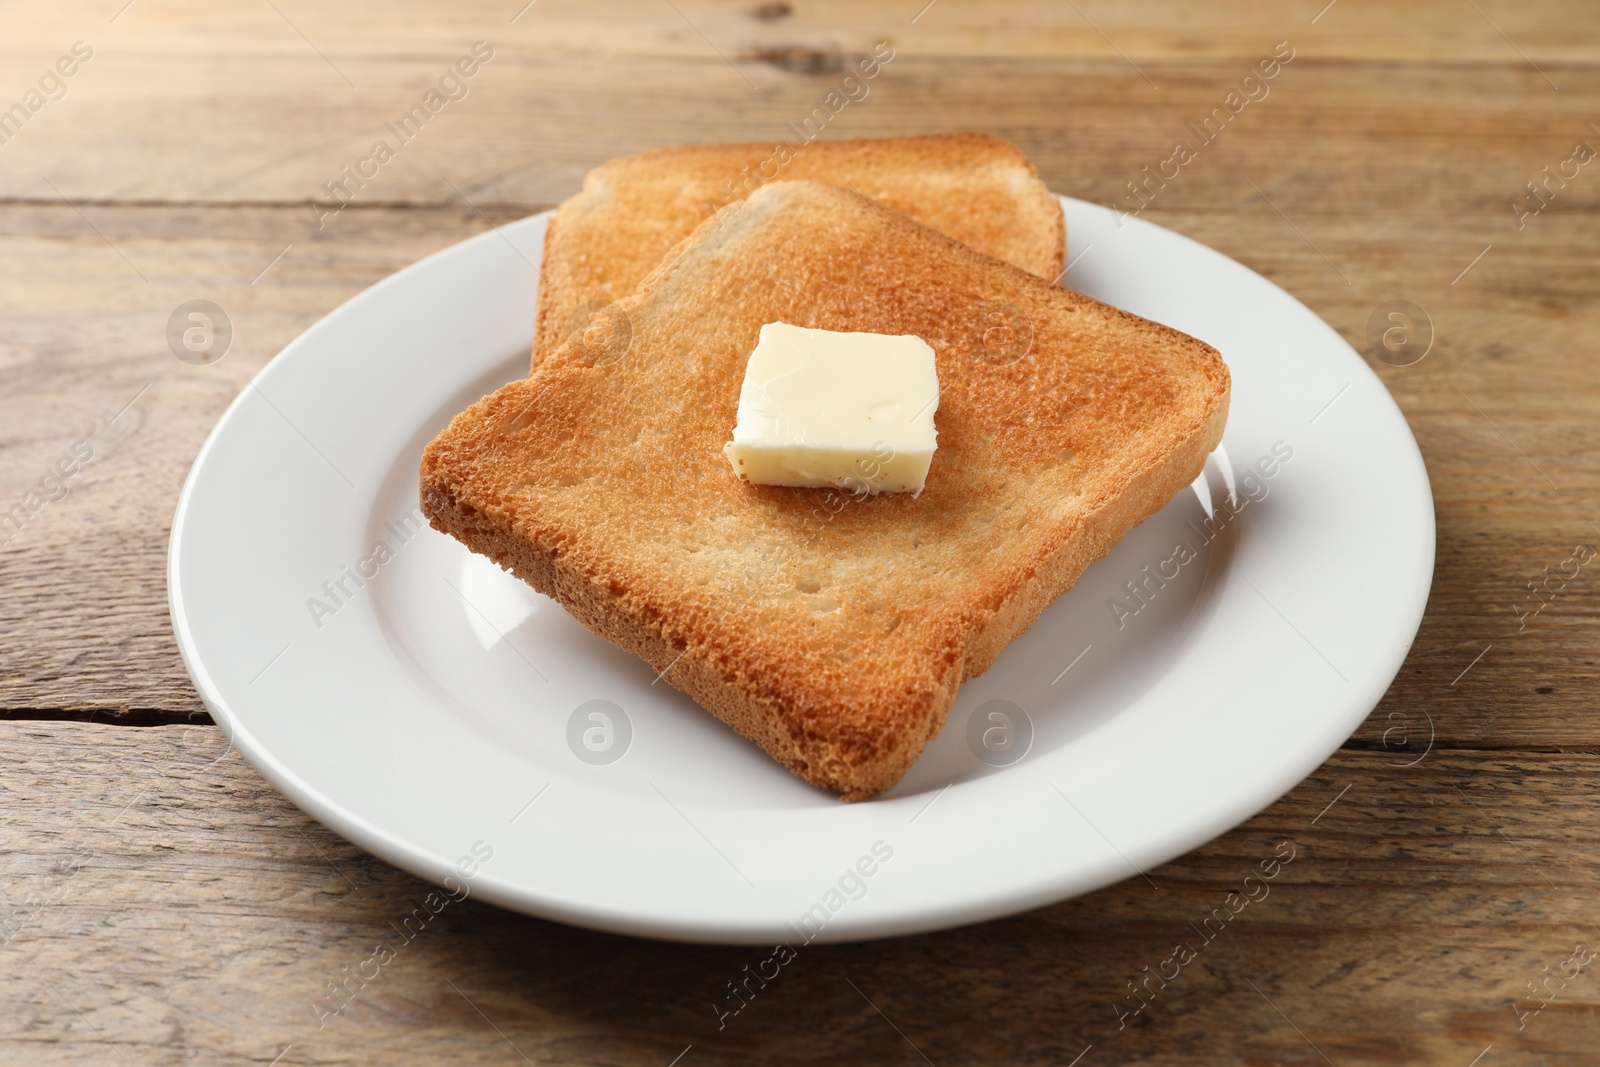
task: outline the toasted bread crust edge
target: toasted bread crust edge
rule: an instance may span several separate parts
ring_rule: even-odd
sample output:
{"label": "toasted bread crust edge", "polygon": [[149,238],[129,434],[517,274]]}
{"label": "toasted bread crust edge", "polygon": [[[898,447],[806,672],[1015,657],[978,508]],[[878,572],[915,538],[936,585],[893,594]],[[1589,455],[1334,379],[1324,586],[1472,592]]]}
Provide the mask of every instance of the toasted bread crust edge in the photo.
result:
{"label": "toasted bread crust edge", "polygon": [[1066,268],[1067,237],[1065,219],[1065,210],[1060,196],[1047,188],[1047,192],[1056,209],[1050,213],[1053,230],[1049,239],[1055,251],[1051,267],[1051,273],[1046,279],[1051,285],[1060,285]]}
{"label": "toasted bread crust edge", "polygon": [[534,319],[534,340],[530,373],[537,369],[541,356],[540,338],[550,338],[555,325],[552,321],[555,305],[552,286],[549,280],[555,268],[554,263],[557,230],[560,218],[560,207],[548,219],[543,241]]}

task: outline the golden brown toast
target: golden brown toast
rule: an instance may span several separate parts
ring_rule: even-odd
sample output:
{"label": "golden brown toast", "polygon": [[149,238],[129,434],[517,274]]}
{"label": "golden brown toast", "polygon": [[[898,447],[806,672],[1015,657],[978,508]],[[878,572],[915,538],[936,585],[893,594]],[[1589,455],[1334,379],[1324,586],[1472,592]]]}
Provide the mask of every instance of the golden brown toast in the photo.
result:
{"label": "golden brown toast", "polygon": [[[707,221],[621,305],[631,336],[625,352],[565,345],[531,378],[512,382],[464,411],[426,450],[420,467],[422,506],[432,523],[558,600],[594,632],[641,656],[672,683],[805,779],[856,800],[893,786],[943,724],[961,680],[980,672],[1097,558],[1197,476],[1225,425],[1230,377],[1216,350],[1194,338],[1057,287],[834,185],[780,181]],[[777,320],[815,328],[921,335],[935,348],[940,390],[937,445],[924,492],[848,499],[825,490],[751,485],[737,479],[721,451],[733,428],[745,365],[763,324]]]}
{"label": "golden brown toast", "polygon": [[817,180],[848,187],[977,249],[1053,281],[1061,272],[1065,243],[1062,210],[1024,155],[1011,143],[989,134],[956,134],[814,142],[803,146],[762,143],[698,145],[662,149],[609,161],[587,174],[582,191],[561,205],[546,234],[537,309],[532,368],[591,320],[589,314],[630,294],[674,246],[720,208],[745,197],[769,180]]}

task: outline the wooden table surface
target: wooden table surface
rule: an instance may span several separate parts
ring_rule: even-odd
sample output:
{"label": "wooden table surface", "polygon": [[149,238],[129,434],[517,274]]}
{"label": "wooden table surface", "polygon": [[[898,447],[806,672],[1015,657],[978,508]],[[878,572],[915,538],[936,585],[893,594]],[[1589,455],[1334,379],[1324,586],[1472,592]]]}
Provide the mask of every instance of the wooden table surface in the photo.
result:
{"label": "wooden table surface", "polygon": [[[0,137],[0,510],[0,728],[0,1061],[9,1064],[976,1064],[1600,1064],[1600,715],[1596,715],[1597,574],[1568,562],[1600,539],[1596,362],[1600,165],[1600,16],[1593,4],[1509,0],[1057,3],[630,0],[601,12],[565,0],[321,5],[301,0],[58,0],[0,6],[0,108],[23,107]],[[1368,355],[1418,437],[1435,493],[1439,545],[1432,595],[1416,643],[1388,694],[1353,738],[1301,786],[1236,830],[1143,878],[1016,917],[944,933],[810,950],[721,1031],[711,1005],[751,952],[604,936],[464,901],[325,1027],[312,1006],[428,888],[315,824],[260,778],[212,727],[178,657],[166,606],[165,551],[178,489],[201,443],[229,401],[280,347],[348,297],[424,255],[570,196],[589,167],[622,153],[691,141],[780,139],[880,39],[896,56],[828,137],[983,128],[1015,140],[1057,192],[1112,204],[1283,41],[1294,58],[1149,204],[1142,216],[1224,251],[1281,284]],[[308,205],[477,40],[494,54],[456,99],[336,217],[319,223]],[[1271,889],[1138,1011],[1129,989],[1283,841],[1295,855]],[[202,368],[175,359],[164,337],[170,312],[192,298],[217,302],[236,330],[226,359]],[[1394,299],[1424,308],[1434,335],[1425,359],[1405,367],[1367,345],[1369,319]]]}

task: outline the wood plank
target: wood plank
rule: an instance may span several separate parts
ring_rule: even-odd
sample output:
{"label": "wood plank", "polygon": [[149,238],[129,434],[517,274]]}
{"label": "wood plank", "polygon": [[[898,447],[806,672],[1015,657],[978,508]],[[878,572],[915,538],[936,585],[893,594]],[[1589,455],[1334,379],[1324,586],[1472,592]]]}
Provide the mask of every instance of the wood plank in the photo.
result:
{"label": "wood plank", "polygon": [[[350,210],[330,239],[308,238],[300,210],[290,207],[168,207],[12,205],[0,208],[0,246],[7,261],[29,265],[0,295],[6,389],[0,403],[0,512],[25,502],[51,466],[81,440],[96,440],[101,460],[72,482],[68,497],[43,507],[1,551],[0,705],[18,709],[166,710],[182,718],[199,708],[176,654],[165,609],[164,556],[172,511],[189,463],[225,405],[274,352],[322,314],[384,275],[485,227],[484,218],[464,207]],[[1460,744],[1600,747],[1600,725],[1583,712],[1596,676],[1593,636],[1600,601],[1588,570],[1523,626],[1513,607],[1535,607],[1525,586],[1596,538],[1596,384],[1583,374],[1581,353],[1597,329],[1593,217],[1557,203],[1522,242],[1495,248],[1457,288],[1445,276],[1472,253],[1412,214],[1384,216],[1398,248],[1393,267],[1345,282],[1264,203],[1223,213],[1171,208],[1146,213],[1258,268],[1306,300],[1361,348],[1368,317],[1381,302],[1403,294],[1428,306],[1438,329],[1437,351],[1413,368],[1377,367],[1409,418],[1430,468],[1439,522],[1439,556],[1433,598],[1414,651],[1376,722],[1396,708],[1433,714],[1442,738]],[[172,358],[161,337],[167,315],[181,302],[201,295],[233,314],[236,348],[215,367],[195,368]],[[1349,262],[1362,254],[1366,223],[1317,220],[1302,214],[1322,251]],[[1315,189],[1272,185],[1279,207],[1298,214]],[[518,216],[525,208],[505,203],[485,207],[495,222]],[[114,428],[104,425],[138,397]],[[1201,171],[1195,183],[1223,180]]]}
{"label": "wood plank", "polygon": [[[856,7],[794,5],[794,16],[765,22],[753,15],[765,4],[680,6],[705,37],[670,6],[639,1],[599,29],[577,5],[540,2],[512,27],[498,2],[373,19],[363,11],[241,5],[235,8],[141,0],[113,25],[91,5],[6,12],[0,50],[8,70],[41,72],[79,38],[96,53],[7,145],[0,198],[193,200],[306,200],[357,159],[478,39],[492,39],[496,55],[362,195],[382,201],[453,200],[446,176],[472,196],[535,203],[564,197],[593,163],[627,152],[686,140],[776,139],[838,86],[845,61],[891,39],[897,57],[830,126],[834,134],[859,135],[974,126],[1014,134],[1030,152],[1057,146],[1041,160],[1060,191],[1102,199],[1215,105],[1278,40],[1288,40],[1296,55],[1259,111],[1240,124],[1291,123],[1303,136],[1300,151],[1266,156],[1315,177],[1352,136],[1362,165],[1389,171],[1407,152],[1455,138],[1454,155],[1432,161],[1440,176],[1507,175],[1490,185],[1498,201],[1583,132],[1595,85],[1595,27],[1575,26],[1557,2],[1528,5],[1498,19],[1517,44],[1446,3],[1407,7],[1343,0],[1316,24],[1260,2],[1216,14],[1156,15],[1153,5],[1081,7],[1106,37],[1069,6],[1034,3],[998,17],[990,6],[943,0],[913,27],[904,16],[865,17]],[[1408,170],[1382,197],[1451,196]],[[1120,143],[1131,153],[1105,170],[1076,168]]]}
{"label": "wood plank", "polygon": [[[998,922],[890,942],[807,948],[720,1030],[712,1004],[763,951],[658,943],[598,934],[509,913],[470,899],[450,905],[321,1030],[313,1001],[387,938],[429,888],[314,825],[227,749],[215,728],[0,723],[0,924],[0,1045],[7,1062],[68,1063],[135,1062],[270,1062],[292,1044],[281,1064],[497,1062],[562,1062],[664,1065],[691,1043],[686,1063],[923,1062],[910,1043],[936,1063],[1066,1063],[1092,1043],[1084,1063],[1316,1063],[1307,1039],[1340,1066],[1468,1062],[1492,1042],[1495,1063],[1578,1062],[1600,1042],[1600,964],[1588,966],[1519,1031],[1518,1014],[1541,1007],[1527,990],[1584,944],[1598,947],[1600,804],[1594,756],[1433,751],[1412,768],[1396,752],[1345,752],[1267,811],[1188,857],[1095,894]],[[1125,987],[1148,967],[1178,974],[1140,1009]],[[1204,919],[1243,888],[1260,897],[1223,922]],[[1273,880],[1259,881],[1262,861],[1292,853]],[[1193,963],[1163,966],[1179,942],[1196,950]]]}
{"label": "wood plank", "polygon": [[478,0],[441,7],[416,0],[385,6],[383,18],[359,7],[321,8],[304,0],[280,4],[282,15],[252,4],[221,8],[195,0],[144,0],[114,19],[119,5],[67,0],[51,8],[19,8],[5,12],[7,51],[49,52],[65,34],[97,31],[124,49],[165,48],[203,54],[211,44],[248,53],[289,55],[318,48],[336,60],[431,52],[443,42],[498,33],[524,46],[632,58],[644,56],[727,57],[756,65],[764,51],[794,43],[836,49],[898,33],[930,54],[964,57],[1078,56],[1156,58],[1164,56],[1235,57],[1252,53],[1263,26],[1317,35],[1334,55],[1425,62],[1517,58],[1517,47],[1542,64],[1588,63],[1600,41],[1600,28],[1574,18],[1571,7],[1556,0],[1484,4],[1484,16],[1464,17],[1458,6],[1439,0],[1400,7],[1375,0],[1288,4],[1251,0],[1187,8],[1156,0],[1081,3],[1074,8],[1041,0],[1018,0],[999,6],[971,0],[921,0],[869,8],[842,0],[789,0],[783,3],[695,1],[674,6],[627,0],[609,5],[603,19],[578,0],[541,0],[536,4]]}
{"label": "wood plank", "polygon": [[[1178,9],[1166,2],[860,4],[623,0],[602,20],[573,0],[326,6],[65,0],[0,10],[1,111],[78,39],[96,53],[0,152],[0,515],[17,505],[79,441],[97,457],[0,548],[0,718],[73,717],[181,724],[138,728],[94,722],[0,722],[0,1060],[9,1063],[650,1063],[734,1062],[1137,1063],[1537,1064],[1594,1062],[1598,962],[1532,995],[1596,930],[1596,583],[1587,568],[1535,615],[1527,587],[1581,543],[1600,544],[1592,341],[1597,332],[1597,179],[1588,166],[1520,227],[1510,202],[1579,140],[1599,146],[1600,24],[1561,0],[1281,5],[1253,0]],[[599,160],[667,143],[784,137],[877,39],[893,41],[897,57],[824,136],[870,136],[973,126],[1013,137],[1056,191],[1113,204],[1280,39],[1296,48],[1294,62],[1156,195],[1142,215],[1228,253],[1287,287],[1363,351],[1368,320],[1385,300],[1413,299],[1433,316],[1435,347],[1414,367],[1375,366],[1414,428],[1432,477],[1440,541],[1433,594],[1413,651],[1379,709],[1319,772],[1255,819],[1149,876],[998,923],[869,945],[809,948],[720,1031],[711,1004],[762,953],[616,938],[522,917],[470,900],[452,905],[325,1028],[312,1003],[392,932],[428,888],[319,828],[222,746],[179,663],[165,607],[164,548],[187,465],[226,404],[280,347],[353,293],[430,252],[561,200]],[[307,205],[477,39],[493,41],[496,58],[345,210],[319,230]],[[223,304],[239,333],[218,366],[191,368],[167,353],[162,329],[173,306],[198,296]],[[1296,859],[1212,941],[1193,931],[1285,839]],[[1179,940],[1199,950],[1136,1014],[1125,983],[1165,966]]]}

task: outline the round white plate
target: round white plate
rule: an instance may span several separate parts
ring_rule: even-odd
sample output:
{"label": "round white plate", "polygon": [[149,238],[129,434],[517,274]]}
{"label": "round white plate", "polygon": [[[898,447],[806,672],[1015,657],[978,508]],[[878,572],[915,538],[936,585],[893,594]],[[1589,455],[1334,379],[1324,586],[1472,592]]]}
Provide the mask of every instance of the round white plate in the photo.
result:
{"label": "round white plate", "polygon": [[[733,943],[830,941],[910,933],[997,917],[1103,887],[1184,853],[1260,811],[1318,766],[1362,721],[1395,676],[1419,623],[1431,580],[1435,531],[1427,473],[1403,418],[1377,377],[1335,332],[1288,294],[1229,258],[1155,225],[1065,198],[1072,267],[1063,284],[1205,339],[1222,351],[1234,378],[1227,437],[1201,480],[1123,540],[957,698],[947,726],[895,790],[850,806],[808,786],[656,677],[646,664],[588,633],[558,605],[426,525],[416,509],[419,452],[458,410],[526,370],[546,214],[484,233],[399,272],[326,316],[273,360],[225,413],[196,460],[175,515],[169,562],[170,607],[184,660],[207,707],[245,757],[301,807],[356,844],[420,876],[518,910],[609,931]],[[1206,521],[1232,490],[1238,508]]]}

